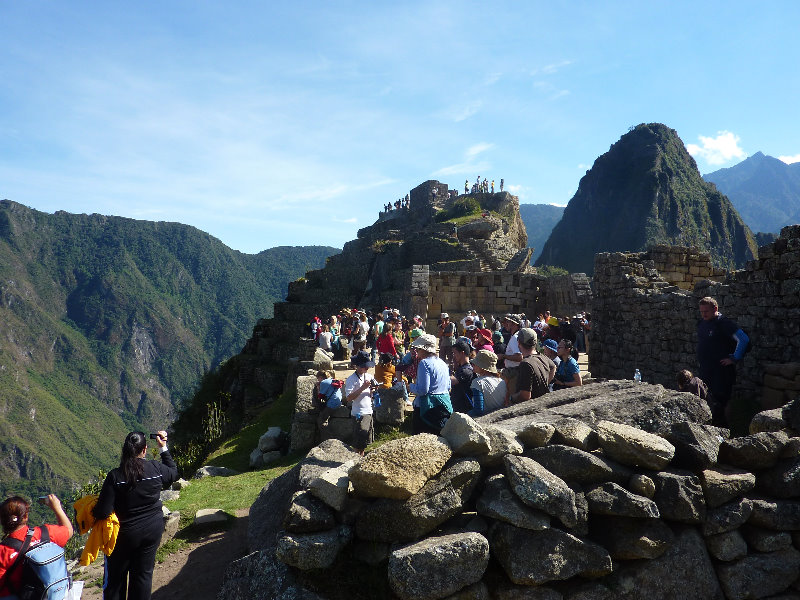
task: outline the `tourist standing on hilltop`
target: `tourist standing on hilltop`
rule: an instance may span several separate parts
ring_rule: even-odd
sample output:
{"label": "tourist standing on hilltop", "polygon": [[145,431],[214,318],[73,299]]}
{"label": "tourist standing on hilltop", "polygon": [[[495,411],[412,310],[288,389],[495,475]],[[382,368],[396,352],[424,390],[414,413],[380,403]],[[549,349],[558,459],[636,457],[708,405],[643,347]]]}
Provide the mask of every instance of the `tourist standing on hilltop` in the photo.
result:
{"label": "tourist standing on hilltop", "polygon": [[104,520],[114,512],[120,521],[120,528],[113,552],[105,557],[104,600],[123,598],[131,600],[149,599],[151,595],[152,579],[155,557],[164,529],[164,522],[160,493],[178,479],[177,467],[168,450],[166,430],[154,434],[160,453],[161,461],[147,460],[147,438],[143,432],[130,432],[124,442],[121,455],[120,466],[109,473],[104,482],[96,504],[92,512],[96,520]]}
{"label": "tourist standing on hilltop", "polygon": [[[22,585],[23,569],[14,566],[26,540],[29,545],[45,540],[50,540],[63,548],[74,532],[70,520],[65,513],[57,496],[50,494],[38,500],[54,512],[58,524],[46,524],[32,528],[31,539],[27,538],[29,527],[28,519],[30,504],[26,499],[19,496],[11,496],[0,504],[0,521],[4,535],[0,548],[0,597],[16,598]],[[68,576],[65,568],[63,576]]]}
{"label": "tourist standing on hilltop", "polygon": [[500,191],[502,194],[504,187],[504,179],[501,178],[500,183]]}
{"label": "tourist standing on hilltop", "polygon": [[712,423],[717,426],[726,427],[730,422],[731,415],[729,404],[736,375],[736,363],[742,359],[749,343],[749,338],[736,322],[723,316],[718,310],[718,303],[714,298],[706,296],[699,301],[699,310],[701,317],[697,324],[697,354],[699,366],[699,376],[707,384],[712,396]]}
{"label": "tourist standing on hilltop", "polygon": [[468,178],[466,181],[465,179],[465,184],[464,193],[467,194],[469,193],[469,183]]}
{"label": "tourist standing on hilltop", "polygon": [[414,409],[412,421],[412,430],[414,434],[421,433],[432,433],[438,435],[453,411],[449,393],[451,385],[448,367],[446,363],[437,356],[437,340],[433,335],[425,334],[416,339],[411,346],[417,353],[420,358],[415,382],[409,386],[409,391],[416,394],[413,404]]}
{"label": "tourist standing on hilltop", "polygon": [[345,380],[344,391],[344,400],[351,406],[351,417],[353,421],[353,446],[362,456],[367,446],[374,440],[372,396],[372,386],[376,379],[367,371],[376,364],[371,361],[369,355],[363,351],[355,354],[350,361],[356,371]]}

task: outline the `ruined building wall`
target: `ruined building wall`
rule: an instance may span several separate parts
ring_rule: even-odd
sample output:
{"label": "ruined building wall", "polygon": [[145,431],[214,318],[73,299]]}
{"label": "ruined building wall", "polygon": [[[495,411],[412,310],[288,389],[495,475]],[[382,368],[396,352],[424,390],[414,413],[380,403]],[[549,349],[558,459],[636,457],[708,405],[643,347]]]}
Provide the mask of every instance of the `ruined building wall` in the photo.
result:
{"label": "ruined building wall", "polygon": [[594,376],[612,379],[631,378],[635,369],[639,367],[645,381],[673,387],[676,371],[686,368],[696,373],[696,329],[699,299],[710,294],[718,300],[721,313],[735,320],[750,335],[752,348],[739,365],[734,395],[761,401],[763,408],[776,407],[797,396],[800,389],[800,225],[783,228],[778,240],[760,249],[758,259],[749,262],[744,270],[727,274],[711,268],[709,256],[686,248],[660,246],[641,253],[604,253],[596,255],[589,360],[589,369]]}

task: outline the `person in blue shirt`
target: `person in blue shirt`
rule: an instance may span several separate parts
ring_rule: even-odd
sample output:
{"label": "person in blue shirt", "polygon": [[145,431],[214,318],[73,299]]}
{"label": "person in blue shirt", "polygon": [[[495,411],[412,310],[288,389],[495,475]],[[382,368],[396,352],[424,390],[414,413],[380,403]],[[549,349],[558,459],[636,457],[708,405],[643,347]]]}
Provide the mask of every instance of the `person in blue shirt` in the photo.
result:
{"label": "person in blue shirt", "polygon": [[573,343],[567,339],[561,339],[557,345],[557,352],[558,356],[561,360],[556,369],[555,377],[553,381],[553,391],[561,389],[583,385],[579,365],[572,355]]}
{"label": "person in blue shirt", "polygon": [[320,402],[324,404],[317,418],[317,425],[320,432],[322,431],[333,412],[337,409],[342,406],[342,382],[329,377],[325,371],[320,370],[316,373],[318,392],[317,392]]}
{"label": "person in blue shirt", "polygon": [[449,393],[451,385],[449,369],[446,363],[438,357],[438,345],[436,337],[429,334],[425,334],[418,337],[411,345],[417,352],[421,359],[418,366],[416,381],[409,386],[409,391],[415,394],[412,429],[415,434],[426,432],[438,435],[453,411]]}
{"label": "person in blue shirt", "polygon": [[736,376],[736,363],[742,359],[749,343],[749,338],[733,320],[724,317],[719,313],[717,301],[711,297],[704,297],[699,302],[700,319],[697,325],[697,354],[699,366],[699,376],[707,384],[712,396],[711,408],[712,412],[712,423],[716,426],[726,427],[730,421],[730,412],[729,403]]}

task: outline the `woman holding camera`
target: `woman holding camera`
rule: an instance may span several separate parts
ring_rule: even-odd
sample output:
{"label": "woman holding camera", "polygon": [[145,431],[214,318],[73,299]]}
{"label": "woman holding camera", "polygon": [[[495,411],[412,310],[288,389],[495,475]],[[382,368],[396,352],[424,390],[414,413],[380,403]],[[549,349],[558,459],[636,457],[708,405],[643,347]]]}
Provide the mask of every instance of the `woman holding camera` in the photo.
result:
{"label": "woman holding camera", "polygon": [[105,519],[114,511],[120,522],[120,529],[113,552],[105,558],[104,588],[104,600],[123,598],[133,600],[150,599],[155,556],[164,528],[164,520],[160,492],[172,484],[178,477],[176,465],[167,448],[167,432],[161,431],[150,436],[160,448],[161,462],[146,459],[147,451],[147,439],[143,432],[130,432],[123,445],[120,466],[112,470],[106,478],[93,513],[97,520]]}
{"label": "woman holding camera", "polygon": [[[19,496],[13,496],[6,499],[0,506],[0,520],[4,536],[0,545],[0,597],[5,597],[18,592],[22,581],[23,569],[14,567],[15,561],[26,539],[29,528],[28,521],[28,516],[30,505],[26,499]],[[29,544],[39,543],[44,537],[64,548],[73,533],[73,526],[65,513],[57,496],[51,494],[39,498],[39,502],[49,507],[55,515],[58,524],[47,524],[34,528]]]}

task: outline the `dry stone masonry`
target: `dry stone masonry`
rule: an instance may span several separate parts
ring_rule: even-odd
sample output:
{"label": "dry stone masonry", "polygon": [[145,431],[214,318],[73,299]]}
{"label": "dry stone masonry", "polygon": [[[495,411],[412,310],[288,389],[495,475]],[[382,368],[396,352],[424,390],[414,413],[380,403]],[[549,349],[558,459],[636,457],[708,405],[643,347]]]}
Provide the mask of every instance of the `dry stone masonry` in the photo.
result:
{"label": "dry stone masonry", "polygon": [[[445,598],[547,598],[552,600],[690,598],[741,600],[752,598],[795,598],[800,590],[800,482],[800,435],[793,425],[800,416],[800,401],[760,416],[755,422],[767,430],[731,440],[728,431],[707,425],[710,416],[706,405],[690,394],[667,391],[657,385],[610,382],[591,386],[597,393],[567,397],[543,407],[533,400],[476,420],[456,413],[438,436],[423,434],[387,442],[362,458],[337,439],[325,441],[294,469],[267,485],[251,508],[249,542],[253,554],[232,563],[219,597],[325,598],[324,591],[310,592],[302,583],[332,568],[328,577],[359,564],[383,577],[361,582],[368,597],[423,600]],[[605,415],[594,412],[600,405],[610,405]]]}
{"label": "dry stone masonry", "polygon": [[640,253],[602,253],[596,255],[592,299],[592,330],[589,353],[589,369],[594,377],[613,379],[632,377],[635,369],[639,368],[645,381],[673,387],[676,373],[682,369],[696,370],[696,325],[698,318],[698,300],[707,295],[715,297],[720,304],[720,312],[736,321],[750,335],[752,348],[739,365],[734,397],[759,403],[763,409],[776,408],[800,396],[800,224],[784,228],[776,241],[759,249],[759,259],[748,262],[745,269],[729,273],[712,268],[709,257],[687,248],[658,246]]}

